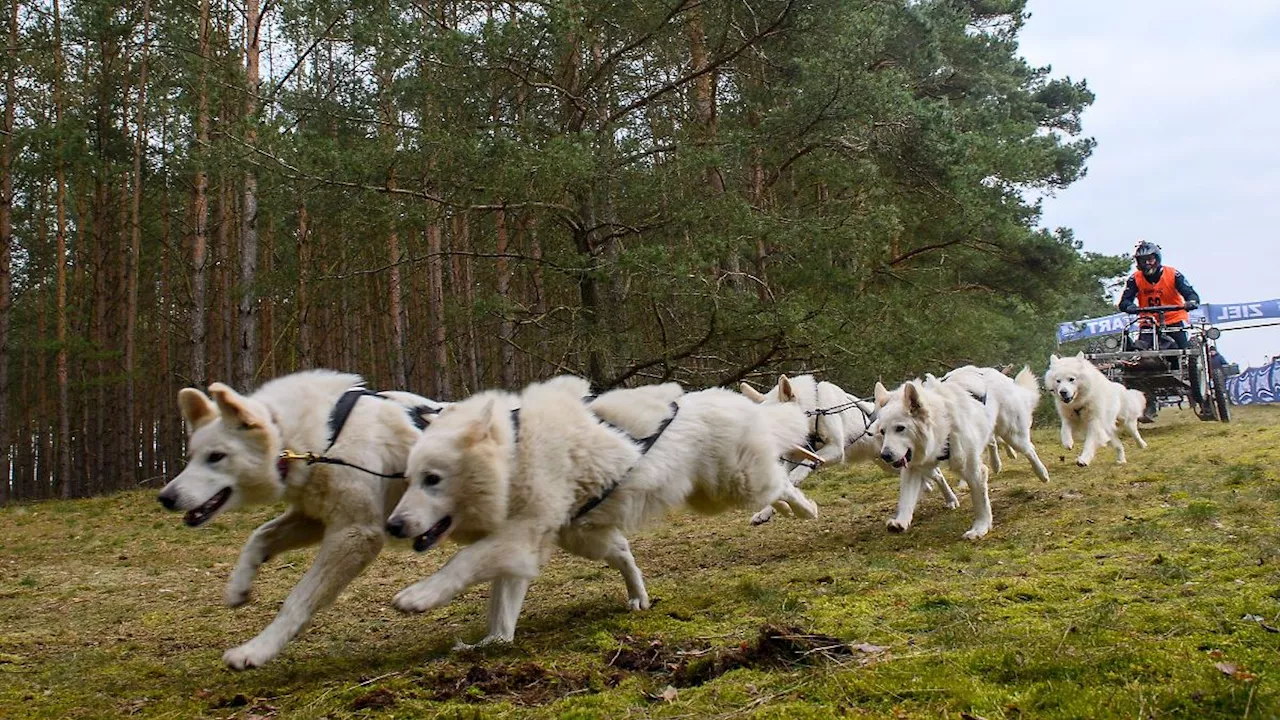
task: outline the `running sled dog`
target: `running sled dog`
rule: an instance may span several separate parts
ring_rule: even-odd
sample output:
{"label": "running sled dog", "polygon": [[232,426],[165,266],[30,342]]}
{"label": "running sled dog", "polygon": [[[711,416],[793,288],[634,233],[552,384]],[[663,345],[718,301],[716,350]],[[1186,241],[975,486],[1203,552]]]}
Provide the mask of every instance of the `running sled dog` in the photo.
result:
{"label": "running sled dog", "polygon": [[1098,448],[1105,444],[1113,446],[1117,452],[1117,463],[1126,463],[1125,449],[1118,436],[1117,423],[1122,424],[1142,449],[1147,446],[1138,429],[1138,420],[1145,406],[1145,396],[1141,391],[1130,389],[1110,380],[1081,353],[1075,356],[1062,357],[1051,355],[1049,367],[1045,377],[1045,385],[1053,395],[1060,420],[1060,436],[1064,448],[1073,449],[1076,436],[1083,436],[1083,444],[1076,462],[1081,468],[1090,465]]}
{"label": "running sled dog", "polygon": [[803,412],[794,404],[762,406],[728,390],[712,389],[682,395],[669,402],[638,402],[609,392],[588,405],[586,380],[565,376],[527,387],[520,395],[489,390],[442,411],[412,450],[408,467],[410,486],[387,522],[390,534],[414,539],[414,549],[424,552],[448,536],[463,546],[438,572],[396,594],[392,604],[403,612],[424,612],[444,605],[475,584],[490,582],[488,633],[479,643],[511,642],[526,592],[556,545],[578,556],[606,561],[626,577],[630,608],[645,608],[650,602],[625,535],[679,507],[705,514],[770,504],[805,517],[816,517],[817,507],[789,482],[779,457],[803,444],[808,429]]}
{"label": "running sled dog", "polygon": [[[268,661],[375,558],[384,544],[384,522],[406,487],[402,474],[411,449],[427,419],[439,411],[443,405],[407,392],[372,393],[363,389],[360,376],[316,369],[288,375],[267,383],[251,395],[244,397],[222,383],[211,384],[208,395],[191,387],[180,391],[177,398],[189,432],[188,466],[161,491],[159,501],[170,510],[183,511],[186,525],[198,528],[225,511],[244,506],[285,500],[290,507],[281,515],[256,528],[244,546],[225,590],[225,602],[233,608],[246,602],[259,567],[270,558],[288,550],[320,544],[313,564],[287,597],[275,619],[253,639],[224,653],[223,661],[233,669],[257,668]],[[305,462],[307,452],[326,456],[317,464]],[[335,457],[345,464],[328,464]]]}
{"label": "running sled dog", "polygon": [[881,449],[880,458],[900,471],[900,490],[896,516],[887,523],[891,532],[903,532],[908,529],[927,478],[945,461],[956,474],[968,484],[974,511],[974,523],[962,537],[975,540],[986,535],[993,524],[988,491],[988,470],[982,460],[983,452],[991,442],[996,422],[995,414],[984,401],[956,383],[942,382],[932,376],[923,381],[913,380],[891,392],[878,382],[875,388],[875,400],[879,413],[876,429]]}
{"label": "running sled dog", "polygon": [[943,378],[943,382],[958,385],[977,398],[982,398],[995,417],[994,440],[988,448],[991,468],[996,473],[1001,472],[1002,466],[997,440],[1001,441],[1011,449],[1025,456],[1039,479],[1046,482],[1050,479],[1047,469],[1039,458],[1031,439],[1031,431],[1034,412],[1040,400],[1040,389],[1036,376],[1026,366],[1012,379],[998,369],[966,365],[948,372]]}
{"label": "running sled dog", "polygon": [[[800,462],[790,472],[791,483],[798,485],[819,466],[879,460],[880,446],[872,427],[878,414],[875,405],[846,392],[837,385],[828,381],[818,381],[812,374],[793,377],[781,375],[773,388],[762,394],[746,383],[741,383],[740,390],[743,395],[756,402],[765,404],[794,403],[803,409],[810,425],[806,448],[818,455],[820,463]],[[926,490],[936,484],[941,490],[948,508],[958,507],[958,500],[939,469],[927,481]],[[770,521],[775,511],[773,506],[765,506],[751,518],[752,524],[758,525]]]}

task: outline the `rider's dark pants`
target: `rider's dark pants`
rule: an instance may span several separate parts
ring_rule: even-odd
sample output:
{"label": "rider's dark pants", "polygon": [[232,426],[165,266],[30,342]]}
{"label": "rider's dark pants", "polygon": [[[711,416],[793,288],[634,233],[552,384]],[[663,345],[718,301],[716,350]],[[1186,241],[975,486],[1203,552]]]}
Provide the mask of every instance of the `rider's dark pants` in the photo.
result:
{"label": "rider's dark pants", "polygon": [[[1178,323],[1169,325],[1159,334],[1170,339],[1178,349],[1187,350],[1190,345],[1185,323]],[[1198,384],[1194,379],[1198,377],[1198,368],[1199,358],[1192,353],[1189,357],[1189,368],[1188,377],[1192,379],[1190,390],[1191,398],[1196,405],[1204,407],[1205,401]],[[1151,350],[1156,335],[1148,328],[1143,328],[1138,337],[1131,344],[1133,350]]]}

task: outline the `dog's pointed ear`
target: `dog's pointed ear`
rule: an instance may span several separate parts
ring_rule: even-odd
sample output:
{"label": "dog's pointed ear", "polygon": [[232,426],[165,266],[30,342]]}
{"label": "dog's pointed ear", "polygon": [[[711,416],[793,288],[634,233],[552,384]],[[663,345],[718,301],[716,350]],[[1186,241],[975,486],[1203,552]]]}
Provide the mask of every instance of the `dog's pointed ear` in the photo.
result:
{"label": "dog's pointed ear", "polygon": [[881,382],[877,381],[875,385],[874,391],[875,405],[879,408],[884,407],[888,400],[889,394],[886,388]]}
{"label": "dog's pointed ear", "polygon": [[821,466],[825,461],[822,457],[804,447],[798,446],[794,446],[783,453],[783,457],[793,462],[810,462],[817,466]]}
{"label": "dog's pointed ear", "polygon": [[915,417],[922,418],[926,416],[927,412],[923,402],[920,390],[915,382],[910,382],[905,386],[903,397],[904,403],[910,415]]}
{"label": "dog's pointed ear", "polygon": [[1085,359],[1085,354],[1083,351],[1079,351],[1076,357],[1080,359]]}
{"label": "dog's pointed ear", "polygon": [[740,390],[741,394],[756,403],[762,403],[766,397],[746,382],[742,382],[740,385]]}
{"label": "dog's pointed ear", "polygon": [[260,416],[249,404],[244,397],[228,386],[221,383],[213,383],[209,388],[209,392],[222,414],[236,427],[246,430],[257,430],[266,427],[268,419]]}
{"label": "dog's pointed ear", "polygon": [[219,415],[218,408],[211,399],[198,389],[192,388],[184,388],[178,392],[178,403],[187,427],[188,437],[201,427],[216,419]]}
{"label": "dog's pointed ear", "polygon": [[496,428],[494,416],[495,400],[489,397],[476,420],[472,421],[462,438],[463,444],[468,447],[475,445],[483,441],[493,438]]}
{"label": "dog's pointed ear", "polygon": [[1051,366],[1057,363],[1061,359],[1056,353],[1052,353],[1050,357],[1049,362]]}
{"label": "dog's pointed ear", "polygon": [[781,401],[786,402],[796,401],[796,395],[793,387],[789,379],[785,374],[779,376],[777,384],[779,392],[778,396]]}

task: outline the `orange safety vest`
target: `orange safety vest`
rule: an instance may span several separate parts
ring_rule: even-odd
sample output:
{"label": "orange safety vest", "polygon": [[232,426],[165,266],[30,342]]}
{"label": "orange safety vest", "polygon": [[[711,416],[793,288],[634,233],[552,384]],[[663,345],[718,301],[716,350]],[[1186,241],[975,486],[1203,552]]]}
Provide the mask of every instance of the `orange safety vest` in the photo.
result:
{"label": "orange safety vest", "polygon": [[[1183,305],[1185,300],[1175,287],[1176,270],[1169,266],[1163,266],[1160,278],[1154,283],[1149,282],[1141,270],[1135,271],[1134,276],[1138,291],[1138,306],[1145,307],[1168,305]],[[1170,325],[1180,322],[1189,322],[1190,316],[1186,310],[1178,310],[1164,313],[1165,324]],[[1155,325],[1156,315],[1143,314],[1140,321],[1144,325]]]}

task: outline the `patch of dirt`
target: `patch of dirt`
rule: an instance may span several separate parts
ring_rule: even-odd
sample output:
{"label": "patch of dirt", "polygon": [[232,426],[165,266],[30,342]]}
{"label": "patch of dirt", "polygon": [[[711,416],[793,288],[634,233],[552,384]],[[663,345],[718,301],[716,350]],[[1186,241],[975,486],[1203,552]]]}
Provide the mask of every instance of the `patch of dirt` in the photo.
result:
{"label": "patch of dirt", "polygon": [[844,641],[829,635],[807,632],[799,628],[764,625],[753,642],[744,642],[736,646],[668,647],[661,640],[641,641],[624,637],[621,649],[606,654],[606,662],[611,666],[625,671],[667,675],[675,687],[697,687],[736,668],[779,669],[822,662],[835,661],[861,654],[864,663],[883,654],[886,648],[864,644],[852,646]]}
{"label": "patch of dirt", "polygon": [[378,709],[390,707],[395,705],[397,701],[395,694],[389,690],[385,689],[377,689],[353,699],[349,707],[353,711],[364,709]]}
{"label": "patch of dirt", "polygon": [[[443,701],[457,699],[469,702],[483,702],[499,697],[521,705],[542,705],[572,694],[596,691],[591,674],[554,671],[532,661],[518,664],[488,666],[473,665],[465,670],[447,668],[425,678],[434,699]],[[616,674],[599,683],[609,687],[615,686],[622,676]]]}

